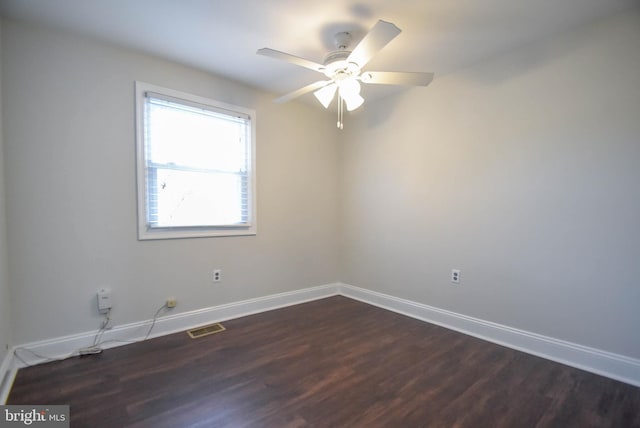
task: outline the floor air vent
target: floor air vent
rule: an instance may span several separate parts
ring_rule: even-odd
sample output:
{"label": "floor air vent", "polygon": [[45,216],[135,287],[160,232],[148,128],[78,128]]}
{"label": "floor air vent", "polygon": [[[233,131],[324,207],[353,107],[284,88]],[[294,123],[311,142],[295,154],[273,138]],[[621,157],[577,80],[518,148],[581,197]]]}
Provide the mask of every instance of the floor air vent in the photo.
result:
{"label": "floor air vent", "polygon": [[225,330],[225,328],[221,323],[212,324],[196,328],[188,331],[188,335],[193,339],[194,339],[217,333]]}

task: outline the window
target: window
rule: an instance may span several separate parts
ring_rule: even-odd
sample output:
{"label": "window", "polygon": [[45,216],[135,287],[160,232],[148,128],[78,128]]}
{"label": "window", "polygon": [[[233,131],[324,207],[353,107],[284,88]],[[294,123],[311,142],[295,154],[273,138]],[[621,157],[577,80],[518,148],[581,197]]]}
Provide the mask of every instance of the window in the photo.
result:
{"label": "window", "polygon": [[256,234],[254,161],[255,157],[255,113],[250,110],[136,81],[137,170],[138,190],[138,238],[142,240],[215,236],[252,235]]}

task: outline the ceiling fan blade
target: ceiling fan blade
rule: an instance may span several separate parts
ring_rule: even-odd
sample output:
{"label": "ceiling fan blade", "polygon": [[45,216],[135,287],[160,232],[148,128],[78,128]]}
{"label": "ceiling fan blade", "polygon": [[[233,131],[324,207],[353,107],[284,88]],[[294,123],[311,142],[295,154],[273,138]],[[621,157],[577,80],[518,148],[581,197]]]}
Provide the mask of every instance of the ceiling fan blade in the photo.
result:
{"label": "ceiling fan blade", "polygon": [[433,79],[435,73],[421,72],[390,72],[368,71],[361,74],[361,81],[365,83],[372,84],[400,85],[417,86],[427,86]]}
{"label": "ceiling fan blade", "polygon": [[282,103],[287,102],[293,99],[310,92],[315,91],[329,84],[333,83],[332,79],[325,81],[318,81],[297,90],[284,95],[274,100],[275,103]]}
{"label": "ceiling fan blade", "polygon": [[354,49],[348,57],[347,61],[356,63],[361,69],[365,66],[377,52],[378,52],[399,34],[402,31],[392,23],[380,20],[379,20],[369,32],[364,37]]}
{"label": "ceiling fan blade", "polygon": [[309,60],[279,51],[268,48],[263,48],[256,51],[257,54],[281,60],[319,72],[323,72],[324,66]]}

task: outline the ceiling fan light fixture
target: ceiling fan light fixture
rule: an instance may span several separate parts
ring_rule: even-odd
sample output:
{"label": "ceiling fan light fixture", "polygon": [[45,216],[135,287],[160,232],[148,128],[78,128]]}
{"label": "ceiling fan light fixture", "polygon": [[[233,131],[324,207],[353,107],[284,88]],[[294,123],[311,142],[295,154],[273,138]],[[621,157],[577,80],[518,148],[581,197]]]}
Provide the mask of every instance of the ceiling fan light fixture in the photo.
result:
{"label": "ceiling fan light fixture", "polygon": [[314,95],[322,105],[326,108],[328,108],[334,97],[337,89],[337,84],[330,84],[314,92]]}
{"label": "ceiling fan light fixture", "polygon": [[355,78],[351,77],[346,77],[338,82],[340,94],[343,98],[346,98],[353,94],[355,95],[359,95],[361,88],[360,84]]}
{"label": "ceiling fan light fixture", "polygon": [[364,102],[364,98],[358,94],[352,94],[347,98],[343,98],[345,102],[348,111],[352,111],[356,109],[361,106]]}
{"label": "ceiling fan light fixture", "polygon": [[344,100],[348,111],[352,111],[356,109],[362,105],[364,101],[364,97],[360,96],[360,91],[361,87],[359,82],[357,81],[355,77],[348,77],[343,79],[338,82],[339,92],[340,95]]}

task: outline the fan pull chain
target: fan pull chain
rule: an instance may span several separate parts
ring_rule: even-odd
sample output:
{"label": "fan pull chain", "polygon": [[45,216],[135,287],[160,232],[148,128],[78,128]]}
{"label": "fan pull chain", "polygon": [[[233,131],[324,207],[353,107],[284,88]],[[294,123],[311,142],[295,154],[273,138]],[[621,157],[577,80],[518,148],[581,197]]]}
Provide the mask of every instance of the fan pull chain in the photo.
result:
{"label": "fan pull chain", "polygon": [[337,128],[341,130],[343,129],[343,117],[344,113],[343,100],[339,93],[338,96],[338,115]]}

